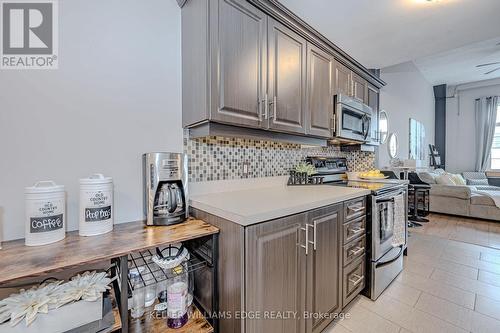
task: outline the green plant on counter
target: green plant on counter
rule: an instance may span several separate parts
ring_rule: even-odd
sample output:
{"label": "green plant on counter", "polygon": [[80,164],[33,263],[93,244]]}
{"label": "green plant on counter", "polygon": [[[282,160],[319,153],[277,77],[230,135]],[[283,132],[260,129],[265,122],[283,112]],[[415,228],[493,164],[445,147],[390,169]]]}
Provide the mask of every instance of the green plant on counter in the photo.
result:
{"label": "green plant on counter", "polygon": [[310,176],[316,173],[316,169],[315,168],[312,164],[303,162],[302,162],[295,166],[295,171],[299,173],[307,173],[308,176]]}

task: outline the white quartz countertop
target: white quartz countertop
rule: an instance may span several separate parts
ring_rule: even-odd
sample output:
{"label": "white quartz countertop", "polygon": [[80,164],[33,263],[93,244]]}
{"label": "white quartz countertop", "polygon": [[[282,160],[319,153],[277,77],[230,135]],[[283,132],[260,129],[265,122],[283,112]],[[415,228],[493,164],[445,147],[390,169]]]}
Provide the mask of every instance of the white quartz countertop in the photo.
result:
{"label": "white quartz countertop", "polygon": [[245,226],[302,212],[359,197],[370,194],[369,190],[356,188],[322,185],[300,186],[290,186],[278,185],[276,186],[207,194],[191,196],[190,201],[191,206],[209,213],[239,224]]}

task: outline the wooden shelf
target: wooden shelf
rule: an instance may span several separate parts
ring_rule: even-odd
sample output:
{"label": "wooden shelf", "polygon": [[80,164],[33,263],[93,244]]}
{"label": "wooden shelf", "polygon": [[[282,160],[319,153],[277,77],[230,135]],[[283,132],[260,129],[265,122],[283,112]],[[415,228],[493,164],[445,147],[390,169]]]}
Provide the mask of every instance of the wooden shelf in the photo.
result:
{"label": "wooden shelf", "polygon": [[116,224],[111,232],[102,235],[89,237],[82,237],[78,235],[78,231],[68,232],[65,239],[58,242],[43,246],[29,247],[24,245],[24,239],[4,242],[0,251],[1,264],[0,269],[0,284],[27,277],[35,277],[46,273],[58,271],[68,268],[99,262],[126,255],[130,253],[189,240],[215,234],[219,232],[218,228],[199,220],[192,219],[187,222],[171,226],[162,226],[146,227],[143,221]]}
{"label": "wooden shelf", "polygon": [[129,316],[129,332],[134,333],[154,333],[158,332],[167,333],[190,333],[194,332],[201,333],[210,333],[214,332],[213,328],[196,306],[193,305],[194,310],[187,323],[182,328],[176,329],[167,328],[167,319],[155,319],[148,311],[140,318],[134,319]]}

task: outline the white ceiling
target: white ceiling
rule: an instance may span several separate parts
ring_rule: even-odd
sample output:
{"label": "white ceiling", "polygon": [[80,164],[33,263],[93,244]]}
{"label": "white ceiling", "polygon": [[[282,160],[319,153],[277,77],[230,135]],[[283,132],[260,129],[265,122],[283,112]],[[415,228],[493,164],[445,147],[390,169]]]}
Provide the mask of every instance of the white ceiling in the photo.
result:
{"label": "white ceiling", "polygon": [[[381,68],[413,60],[425,72],[426,77],[433,83],[448,79],[463,82],[476,80],[480,76],[468,68],[492,57],[486,53],[494,51],[490,43],[483,44],[478,42],[500,37],[500,0],[436,0],[431,2],[424,0],[281,0],[279,1],[368,68]],[[463,75],[451,75],[441,79],[436,79],[448,72],[459,72],[465,69]],[[495,61],[500,61],[498,53]],[[498,70],[495,76],[500,77]],[[484,79],[496,77],[493,75]]]}
{"label": "white ceiling", "polygon": [[[492,39],[474,43],[458,48],[414,60],[414,62],[426,79],[434,85],[445,83],[454,85],[464,83],[491,79],[500,78],[500,69],[492,73],[486,74],[496,68],[500,68],[500,37]],[[493,64],[485,66],[475,67],[481,64],[495,63],[493,62],[499,62],[498,64]]]}

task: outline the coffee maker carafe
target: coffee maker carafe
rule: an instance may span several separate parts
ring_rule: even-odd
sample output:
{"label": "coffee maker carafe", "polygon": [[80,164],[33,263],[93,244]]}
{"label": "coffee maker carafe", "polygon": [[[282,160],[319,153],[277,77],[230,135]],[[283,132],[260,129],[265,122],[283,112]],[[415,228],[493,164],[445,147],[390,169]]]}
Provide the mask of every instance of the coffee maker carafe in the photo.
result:
{"label": "coffee maker carafe", "polygon": [[147,225],[170,225],[180,223],[186,220],[188,216],[187,165],[187,158],[184,154],[176,153],[145,153],[143,157],[144,197],[144,210]]}

